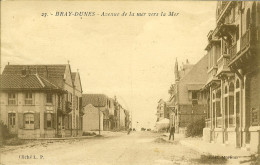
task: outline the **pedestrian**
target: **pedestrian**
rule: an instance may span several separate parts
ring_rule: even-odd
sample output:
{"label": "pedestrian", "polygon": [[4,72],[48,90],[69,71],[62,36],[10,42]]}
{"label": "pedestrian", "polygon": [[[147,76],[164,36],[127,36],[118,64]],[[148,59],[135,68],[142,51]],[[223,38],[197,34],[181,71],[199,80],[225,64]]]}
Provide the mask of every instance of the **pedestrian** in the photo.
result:
{"label": "pedestrian", "polygon": [[175,127],[172,125],[170,129],[169,141],[170,140],[172,135],[173,139],[174,140]]}
{"label": "pedestrian", "polygon": [[129,133],[133,130],[130,128],[129,128],[127,134],[131,134]]}

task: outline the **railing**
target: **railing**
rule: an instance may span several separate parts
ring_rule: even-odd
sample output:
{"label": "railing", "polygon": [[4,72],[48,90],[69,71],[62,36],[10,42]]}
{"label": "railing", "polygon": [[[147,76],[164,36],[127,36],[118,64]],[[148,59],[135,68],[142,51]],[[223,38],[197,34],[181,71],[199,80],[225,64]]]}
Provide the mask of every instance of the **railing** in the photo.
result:
{"label": "railing", "polygon": [[72,103],[68,101],[66,101],[66,112],[68,113],[72,111]]}
{"label": "railing", "polygon": [[250,45],[250,37],[251,39],[250,35],[251,31],[249,28],[245,33],[245,35],[244,33],[242,37],[241,38],[241,50],[243,50]]}
{"label": "railing", "polygon": [[230,47],[230,59],[232,59],[236,56],[237,50],[237,43],[236,43]]}
{"label": "railing", "polygon": [[221,44],[221,53],[224,57],[229,55],[228,48],[228,43],[226,42],[222,39]]}
{"label": "railing", "polygon": [[228,5],[231,3],[223,1],[221,2],[222,4],[220,5],[222,5],[220,9],[218,11],[217,20],[221,17],[223,12],[226,10],[227,6]]}

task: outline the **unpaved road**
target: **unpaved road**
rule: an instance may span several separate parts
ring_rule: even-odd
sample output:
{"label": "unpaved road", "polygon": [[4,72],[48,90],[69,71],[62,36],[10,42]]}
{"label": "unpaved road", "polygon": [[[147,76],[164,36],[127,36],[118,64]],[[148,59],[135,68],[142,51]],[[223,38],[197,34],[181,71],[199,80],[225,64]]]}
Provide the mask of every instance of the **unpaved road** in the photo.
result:
{"label": "unpaved road", "polygon": [[[35,145],[31,145],[13,150],[6,150],[1,152],[1,163],[5,165],[23,164],[48,165],[77,165],[81,164],[90,165],[161,165],[184,164],[198,164],[194,159],[199,159],[200,155],[199,153],[178,143],[178,140],[172,143],[167,141],[160,143],[154,141],[163,135],[147,132],[134,132],[129,135],[118,133],[113,136],[89,139],[58,141],[51,141]],[[29,159],[24,159],[22,155],[28,155],[33,157]]]}

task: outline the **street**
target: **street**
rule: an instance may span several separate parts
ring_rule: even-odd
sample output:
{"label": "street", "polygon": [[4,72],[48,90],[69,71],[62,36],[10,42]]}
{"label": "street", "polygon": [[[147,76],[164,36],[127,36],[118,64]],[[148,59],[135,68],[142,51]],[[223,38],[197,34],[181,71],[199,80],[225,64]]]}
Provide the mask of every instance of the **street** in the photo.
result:
{"label": "street", "polygon": [[[51,141],[39,142],[37,144],[10,150],[3,151],[1,157],[2,164],[8,165],[15,164],[55,164],[71,165],[76,164],[103,165],[157,165],[180,164],[198,164],[195,160],[200,158],[200,154],[197,152],[181,145],[178,140],[171,142],[167,140],[165,142],[166,137],[161,134],[146,132],[133,132],[129,135],[122,133],[116,133],[106,137],[97,137],[90,139],[77,139],[61,141]],[[26,155],[32,156],[26,160]]]}

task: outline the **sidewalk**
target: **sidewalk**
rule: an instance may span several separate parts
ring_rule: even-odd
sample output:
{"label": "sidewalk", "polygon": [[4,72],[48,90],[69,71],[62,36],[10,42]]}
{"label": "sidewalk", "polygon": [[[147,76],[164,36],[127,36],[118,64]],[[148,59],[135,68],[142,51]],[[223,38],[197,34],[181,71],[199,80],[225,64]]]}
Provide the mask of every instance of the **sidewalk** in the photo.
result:
{"label": "sidewalk", "polygon": [[[96,133],[96,135],[88,136],[81,136],[69,137],[51,138],[42,138],[22,139],[23,140],[63,140],[78,139],[88,139],[96,137],[98,137],[99,133],[98,131],[90,131],[88,132],[92,132]],[[101,136],[104,137],[116,136],[118,134],[123,132],[117,132],[105,131],[101,131]]]}
{"label": "sidewalk", "polygon": [[243,157],[247,157],[251,155],[251,153],[250,152],[239,148],[235,148],[232,146],[227,146],[223,144],[213,143],[206,142],[201,139],[203,138],[183,138],[185,139],[181,139],[180,142],[181,144],[191,148],[205,154],[210,154],[216,156],[224,156]]}

